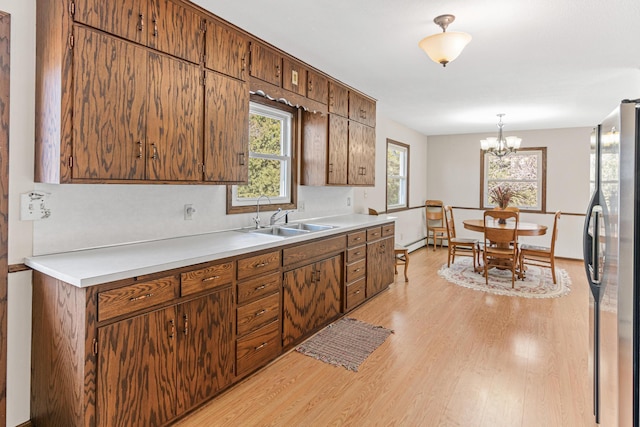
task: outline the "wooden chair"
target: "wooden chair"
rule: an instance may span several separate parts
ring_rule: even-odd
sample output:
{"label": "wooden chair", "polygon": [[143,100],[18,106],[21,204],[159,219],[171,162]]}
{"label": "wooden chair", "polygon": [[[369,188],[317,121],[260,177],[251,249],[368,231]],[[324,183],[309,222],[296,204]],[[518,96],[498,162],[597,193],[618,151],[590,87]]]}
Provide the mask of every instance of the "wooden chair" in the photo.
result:
{"label": "wooden chair", "polygon": [[524,244],[520,246],[519,263],[521,276],[523,280],[525,276],[525,265],[533,265],[551,269],[554,285],[557,281],[555,270],[555,245],[557,237],[558,227],[558,222],[562,212],[556,211],[554,218],[554,224],[550,243],[550,247],[537,246]]}
{"label": "wooden chair", "polygon": [[445,220],[447,228],[448,240],[448,267],[455,262],[455,255],[466,256],[471,256],[473,259],[474,272],[476,269],[478,239],[460,238],[456,236],[455,224],[453,212],[451,206],[448,205],[444,207]]}
{"label": "wooden chair", "polygon": [[[518,262],[517,230],[519,222],[519,213],[510,211],[489,210],[484,212],[484,246],[483,250],[484,272],[487,286],[488,284],[488,273],[489,269],[494,267],[511,270],[512,274],[512,288],[514,287]],[[508,221],[513,221],[504,226],[497,227],[497,220],[504,219]]]}
{"label": "wooden chair", "polygon": [[395,274],[398,274],[397,265],[404,265],[404,274],[405,282],[409,281],[407,273],[408,271],[409,259],[409,255],[408,250],[405,246],[395,245],[394,249],[395,263]]}
{"label": "wooden chair", "polygon": [[425,202],[426,218],[426,225],[427,233],[426,231],[427,246],[428,248],[428,241],[431,236],[433,239],[433,250],[435,251],[437,244],[437,239],[440,239],[441,248],[444,240],[448,239],[447,230],[444,218],[444,213],[443,202],[439,200],[428,200]]}

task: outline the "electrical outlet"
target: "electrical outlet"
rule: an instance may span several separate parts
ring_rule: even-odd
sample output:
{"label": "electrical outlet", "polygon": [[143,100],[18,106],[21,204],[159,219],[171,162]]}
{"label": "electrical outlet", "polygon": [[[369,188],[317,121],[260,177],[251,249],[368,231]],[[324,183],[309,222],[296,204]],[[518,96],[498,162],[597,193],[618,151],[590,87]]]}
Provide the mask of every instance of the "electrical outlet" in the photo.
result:
{"label": "electrical outlet", "polygon": [[185,204],[184,207],[184,220],[193,220],[193,215],[195,214],[196,210],[193,206],[192,204]]}
{"label": "electrical outlet", "polygon": [[298,202],[298,212],[304,212],[305,210],[305,202],[301,200],[299,201]]}
{"label": "electrical outlet", "polygon": [[346,201],[347,206],[351,206],[351,198],[349,197],[347,197],[347,203]]}

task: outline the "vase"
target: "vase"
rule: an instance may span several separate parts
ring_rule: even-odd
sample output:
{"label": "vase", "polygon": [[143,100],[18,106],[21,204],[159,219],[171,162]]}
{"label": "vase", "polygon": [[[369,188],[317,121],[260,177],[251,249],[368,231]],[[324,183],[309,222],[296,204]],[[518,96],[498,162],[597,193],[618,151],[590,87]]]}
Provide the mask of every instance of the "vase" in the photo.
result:
{"label": "vase", "polygon": [[506,224],[506,219],[502,218],[499,218],[498,220],[498,224]]}

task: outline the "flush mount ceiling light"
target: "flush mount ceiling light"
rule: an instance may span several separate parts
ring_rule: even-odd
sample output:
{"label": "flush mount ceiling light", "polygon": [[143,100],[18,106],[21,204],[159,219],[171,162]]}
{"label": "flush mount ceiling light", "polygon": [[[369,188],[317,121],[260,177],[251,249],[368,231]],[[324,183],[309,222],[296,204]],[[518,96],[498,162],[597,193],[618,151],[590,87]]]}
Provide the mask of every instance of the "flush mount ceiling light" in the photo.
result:
{"label": "flush mount ceiling light", "polygon": [[450,62],[456,59],[460,54],[464,48],[470,41],[472,37],[468,34],[463,32],[446,32],[447,26],[455,20],[455,16],[447,14],[435,17],[434,22],[442,28],[443,32],[426,37],[419,42],[419,47],[435,62],[441,64],[445,67]]}
{"label": "flush mount ceiling light", "polygon": [[504,125],[501,118],[506,114],[496,114],[499,118],[498,127],[499,128],[498,137],[489,137],[480,141],[481,143],[481,149],[487,152],[495,155],[500,158],[511,153],[515,153],[520,147],[522,139],[516,136],[503,137],[503,129]]}

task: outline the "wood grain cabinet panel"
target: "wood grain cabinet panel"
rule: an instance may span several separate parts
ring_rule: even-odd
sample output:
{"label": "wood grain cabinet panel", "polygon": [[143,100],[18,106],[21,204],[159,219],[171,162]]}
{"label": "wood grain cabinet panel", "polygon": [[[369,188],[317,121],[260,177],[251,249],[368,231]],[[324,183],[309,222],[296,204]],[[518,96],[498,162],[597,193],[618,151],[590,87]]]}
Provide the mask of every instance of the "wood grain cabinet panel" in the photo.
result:
{"label": "wood grain cabinet panel", "polygon": [[177,306],[177,367],[178,403],[177,416],[209,399],[231,383],[234,377],[234,368],[235,358],[234,349],[232,290],[230,285],[207,295]]}
{"label": "wood grain cabinet panel", "polygon": [[147,26],[148,38],[148,43],[150,47],[196,64],[200,64],[203,51],[203,17],[190,8],[185,6],[185,3],[172,0],[150,0],[149,22]]}
{"label": "wood grain cabinet panel", "polygon": [[256,41],[252,41],[250,46],[251,58],[250,75],[271,84],[281,87],[282,85],[282,56],[276,51]]}
{"label": "wood grain cabinet panel", "polygon": [[334,319],[340,311],[340,295],[342,284],[342,254],[325,260],[289,271],[284,273],[283,286],[283,332],[282,339],[284,348],[297,342],[303,337]]}
{"label": "wood grain cabinet panel", "polygon": [[343,117],[348,117],[349,109],[349,90],[345,87],[341,85],[336,82],[329,80],[329,112],[339,115]]}
{"label": "wood grain cabinet panel", "polygon": [[72,176],[76,179],[104,179],[139,180],[145,177],[147,102],[148,89],[147,76],[148,55],[145,49],[79,26],[76,30],[76,41],[73,60],[74,87],[73,94],[75,109],[73,117],[73,159]]}
{"label": "wood grain cabinet panel", "polygon": [[205,36],[206,43],[205,66],[210,69],[234,78],[245,81],[247,78],[247,70],[249,55],[249,43],[245,36],[239,32],[213,20],[208,20]]}
{"label": "wood grain cabinet panel", "polygon": [[237,296],[238,304],[242,304],[273,293],[279,292],[282,280],[280,272],[274,273],[258,277],[237,284]]}
{"label": "wood grain cabinet panel", "polygon": [[253,302],[245,304],[237,309],[237,336],[243,336],[280,318],[280,294],[276,293],[265,297]]}
{"label": "wood grain cabinet panel", "polygon": [[241,259],[237,261],[237,276],[239,280],[277,270],[281,267],[281,251],[277,250]]}
{"label": "wood grain cabinet panel", "polygon": [[307,69],[297,62],[284,57],[283,60],[282,87],[287,90],[306,97],[307,91]]}
{"label": "wood grain cabinet panel", "polygon": [[176,416],[176,346],[175,307],[171,307],[132,318],[120,321],[110,325],[98,328],[98,342],[96,400],[96,426],[101,427],[113,427],[141,425],[163,425]]}
{"label": "wood grain cabinet panel", "polygon": [[307,92],[306,97],[314,100],[326,105],[328,102],[328,78],[314,71],[309,69],[307,72],[307,86],[306,84]]}
{"label": "wood grain cabinet panel", "polygon": [[349,97],[349,119],[361,123],[370,127],[375,127],[376,123],[376,106],[375,102],[355,92],[351,91]]}
{"label": "wood grain cabinet panel", "polygon": [[364,277],[354,282],[347,285],[345,295],[345,311],[348,311],[354,308],[361,303],[365,301],[366,295],[366,278]]}
{"label": "wood grain cabinet panel", "polygon": [[279,328],[280,322],[274,320],[274,322],[242,338],[238,338],[236,355],[237,361],[237,375],[242,376],[258,368],[279,355],[281,351],[280,340],[280,330]]}
{"label": "wood grain cabinet panel", "polygon": [[147,29],[149,21],[149,5],[148,0],[125,0],[115,1],[93,0],[74,0],[75,6],[75,13],[72,15],[75,21],[143,45],[147,45]]}
{"label": "wood grain cabinet panel", "polygon": [[249,117],[249,90],[248,83],[219,74],[207,71],[205,81],[206,92],[205,99],[204,156],[205,180],[210,182],[229,183],[248,183]]}
{"label": "wood grain cabinet panel", "polygon": [[366,247],[365,245],[361,245],[356,247],[350,248],[347,251],[347,263],[351,263],[359,260],[366,259]]}
{"label": "wood grain cabinet panel", "polygon": [[349,121],[349,174],[348,181],[350,185],[360,185],[371,186],[375,185],[375,128],[370,127],[354,121]]}
{"label": "wood grain cabinet panel", "polygon": [[235,265],[232,261],[226,263],[218,264],[197,270],[181,273],[181,295],[185,296],[216,288],[218,287],[232,284],[235,274]]}
{"label": "wood grain cabinet panel", "polygon": [[394,280],[394,237],[386,237],[379,240],[367,244],[367,270],[366,297],[369,298],[388,287]]}
{"label": "wood grain cabinet panel", "polygon": [[329,160],[327,174],[327,183],[335,185],[344,185],[348,184],[348,124],[348,120],[340,116],[334,115],[329,115],[329,119],[328,156]]}
{"label": "wood grain cabinet panel", "polygon": [[147,179],[165,181],[194,181],[202,179],[198,166],[202,163],[203,88],[201,82],[200,67],[156,53],[149,53],[149,70],[148,75],[150,86],[147,120]]}

